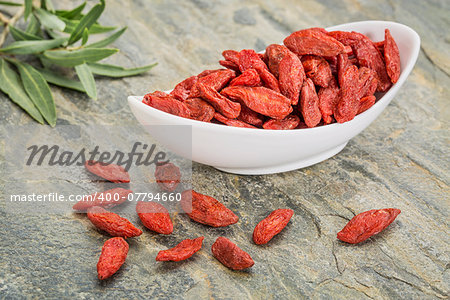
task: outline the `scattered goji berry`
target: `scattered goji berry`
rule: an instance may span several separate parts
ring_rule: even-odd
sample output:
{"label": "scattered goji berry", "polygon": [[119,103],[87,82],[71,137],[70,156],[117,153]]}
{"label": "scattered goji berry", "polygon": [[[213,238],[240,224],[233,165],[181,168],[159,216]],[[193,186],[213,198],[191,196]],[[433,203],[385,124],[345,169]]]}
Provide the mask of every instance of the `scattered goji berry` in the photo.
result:
{"label": "scattered goji berry", "polygon": [[359,243],[382,231],[392,223],[395,219],[401,212],[399,209],[391,208],[387,208],[385,209],[376,209],[367,211],[359,214],[353,217],[348,223],[337,235],[338,239],[345,242],[354,244]]}
{"label": "scattered goji berry", "polygon": [[214,116],[215,110],[209,103],[200,98],[189,98],[183,102],[187,107],[190,111],[190,118],[195,120],[207,122],[211,121],[211,120]]}
{"label": "scattered goji berry", "polygon": [[107,240],[104,244],[102,248],[97,267],[98,278],[101,280],[107,279],[117,272],[124,263],[126,259],[128,253],[129,247],[128,243],[121,237],[115,237]]}
{"label": "scattered goji berry", "polygon": [[280,62],[278,71],[279,73],[279,83],[281,94],[282,94],[291,100],[291,105],[297,105],[299,99],[300,91],[304,81],[305,77],[305,73],[303,65],[298,56],[293,53],[288,51],[284,56]]}
{"label": "scattered goji berry", "polygon": [[276,119],[283,119],[292,112],[291,101],[283,95],[265,87],[251,87],[235,86],[233,87],[227,87],[222,90],[221,94],[231,99],[242,103],[252,110],[266,116]]}
{"label": "scattered goji berry", "polygon": [[253,241],[259,245],[268,243],[272,238],[283,230],[289,222],[294,213],[294,211],[290,209],[277,209],[272,212],[264,219],[257,224],[254,230],[253,235]]}
{"label": "scattered goji berry", "polygon": [[86,196],[81,200],[74,205],[73,208],[75,210],[84,211],[91,207],[97,206],[106,207],[112,207],[120,204],[124,202],[128,199],[128,195],[132,193],[132,191],[127,189],[119,188],[113,188],[115,189],[108,190],[101,193],[97,193]]}
{"label": "scattered goji berry", "polygon": [[230,82],[229,86],[249,86],[253,87],[257,86],[261,86],[261,80],[259,75],[257,71],[253,69],[249,69],[243,72],[242,73],[242,74],[235,78]]}
{"label": "scattered goji berry", "polygon": [[167,235],[173,233],[173,224],[169,214],[166,208],[162,204],[155,202],[147,202],[139,201],[136,206],[136,211],[141,221],[145,227],[155,232]]}
{"label": "scattered goji berry", "polygon": [[319,56],[305,55],[307,56],[302,56],[301,61],[303,65],[304,71],[306,74],[306,76],[312,80],[314,84],[323,87],[327,87],[332,77],[331,69],[327,61],[323,58]]}
{"label": "scattered goji berry", "polygon": [[391,35],[389,29],[385,29],[385,34],[384,49],[384,57],[386,65],[386,71],[390,78],[392,83],[396,83],[400,75],[400,68],[401,68],[399,51],[397,45],[395,41]]}
{"label": "scattered goji berry", "polygon": [[254,262],[250,255],[228,239],[224,237],[219,237],[212,246],[211,249],[213,256],[218,260],[225,266],[233,270],[241,270],[252,267],[254,264]]}
{"label": "scattered goji berry", "polygon": [[102,230],[113,236],[117,236],[126,238],[138,236],[142,234],[142,231],[134,226],[132,223],[125,218],[123,218],[116,214],[108,211],[101,207],[97,206],[87,209],[87,216],[94,226]]}
{"label": "scattered goji berry", "polygon": [[198,80],[198,76],[192,76],[188,78],[177,84],[173,90],[170,94],[170,96],[171,96],[178,100],[183,101],[187,99],[188,98],[192,88]]}
{"label": "scattered goji berry", "polygon": [[216,111],[231,119],[237,118],[240,113],[241,107],[239,103],[231,101],[224,96],[220,94],[215,90],[211,87],[201,83],[197,84],[200,97],[206,101],[214,107]]}
{"label": "scattered goji berry", "polygon": [[345,46],[340,42],[331,36],[328,35],[326,31],[318,28],[311,28],[298,31],[293,33],[284,40],[284,44],[287,48],[293,52],[298,55],[305,55],[330,56],[335,56],[345,51]]}
{"label": "scattered goji berry", "polygon": [[236,223],[240,219],[235,214],[216,199],[212,197],[198,193],[193,190],[187,190],[182,193],[181,200],[181,206],[191,219],[199,223],[215,227],[224,227]]}
{"label": "scattered goji berry", "polygon": [[314,84],[310,78],[306,78],[304,82],[301,90],[300,103],[301,112],[303,116],[304,121],[308,127],[315,127],[320,121],[322,117],[319,108],[319,99],[317,94],[315,88]]}
{"label": "scattered goji berry", "polygon": [[215,119],[220,122],[226,125],[234,127],[249,128],[256,128],[256,127],[239,120],[235,119],[230,119],[225,117],[219,113],[215,113],[214,116]]}
{"label": "scattered goji berry", "polygon": [[184,104],[184,103],[176,99],[171,96],[167,96],[163,97],[159,94],[152,93],[144,96],[143,104],[144,103],[156,109],[163,111],[167,113],[186,118],[190,118],[190,112],[188,108]]}
{"label": "scattered goji berry", "polygon": [[130,183],[130,178],[129,173],[122,167],[118,165],[114,164],[105,164],[101,162],[90,160],[85,161],[85,168],[90,172],[100,177],[112,182],[117,183]]}
{"label": "scattered goji berry", "polygon": [[264,123],[263,126],[264,129],[279,130],[288,130],[297,128],[300,122],[300,118],[296,115],[289,115],[284,119],[280,120],[276,120],[272,119]]}
{"label": "scattered goji berry", "polygon": [[181,242],[176,246],[170,249],[159,251],[156,257],[156,261],[176,261],[174,262],[185,260],[189,258],[194,254],[201,249],[204,238],[203,236],[193,239],[186,239]]}
{"label": "scattered goji berry", "polygon": [[181,176],[180,170],[177,166],[172,163],[166,163],[162,165],[157,165],[155,169],[155,178],[158,185],[162,190],[170,192],[174,191],[177,187],[180,182]]}
{"label": "scattered goji berry", "polygon": [[339,88],[336,79],[332,77],[329,84],[327,88],[320,88],[318,93],[319,105],[319,109],[322,115],[322,118],[325,124],[330,124],[333,120],[332,115],[333,117],[334,110],[339,100]]}
{"label": "scattered goji berry", "polygon": [[358,111],[359,107],[358,91],[359,85],[359,77],[358,68],[354,65],[350,65],[345,69],[343,76],[343,83],[340,90],[340,98],[335,108],[334,113],[335,118],[339,123],[343,123],[352,120],[356,115]]}

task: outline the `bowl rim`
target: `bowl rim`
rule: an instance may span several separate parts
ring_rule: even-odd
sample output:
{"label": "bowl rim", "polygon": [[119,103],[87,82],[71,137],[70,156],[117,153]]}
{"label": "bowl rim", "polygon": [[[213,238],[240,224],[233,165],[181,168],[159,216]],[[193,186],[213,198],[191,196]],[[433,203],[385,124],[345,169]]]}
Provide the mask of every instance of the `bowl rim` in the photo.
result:
{"label": "bowl rim", "polygon": [[[332,130],[336,128],[343,128],[352,126],[355,123],[357,123],[367,116],[376,108],[391,100],[401,86],[406,80],[415,65],[420,49],[420,37],[415,30],[406,25],[397,22],[378,20],[367,20],[340,24],[324,28],[327,30],[339,30],[339,28],[360,25],[364,23],[368,24],[389,25],[401,27],[414,36],[415,42],[414,44],[415,48],[410,60],[406,64],[405,68],[401,70],[400,76],[398,80],[387,92],[381,93],[376,93],[377,100],[375,104],[367,110],[355,116],[355,118],[344,123],[337,123],[327,124],[310,128],[299,128],[288,130],[280,130],[256,128],[249,128],[229,126],[185,118],[161,111],[143,103],[142,100],[143,96],[128,96],[128,102],[136,102],[144,109],[150,110],[153,113],[161,114],[171,122],[169,125],[180,125],[189,126],[206,129],[210,128],[215,130],[246,134],[251,133],[261,135],[293,135],[302,132],[312,133],[316,131],[321,131]],[[168,90],[167,94],[173,90]],[[387,25],[383,27],[389,28]]]}

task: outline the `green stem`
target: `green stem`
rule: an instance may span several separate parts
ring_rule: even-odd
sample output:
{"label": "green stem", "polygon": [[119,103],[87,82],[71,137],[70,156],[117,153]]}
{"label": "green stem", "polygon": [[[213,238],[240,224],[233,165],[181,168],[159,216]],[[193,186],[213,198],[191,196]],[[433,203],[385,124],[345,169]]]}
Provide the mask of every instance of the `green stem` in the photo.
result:
{"label": "green stem", "polygon": [[0,36],[0,49],[3,45],[3,43],[4,43],[9,32],[9,26],[13,26],[23,14],[25,9],[24,7],[21,7],[15,15],[6,23],[5,24],[4,30],[2,32]]}

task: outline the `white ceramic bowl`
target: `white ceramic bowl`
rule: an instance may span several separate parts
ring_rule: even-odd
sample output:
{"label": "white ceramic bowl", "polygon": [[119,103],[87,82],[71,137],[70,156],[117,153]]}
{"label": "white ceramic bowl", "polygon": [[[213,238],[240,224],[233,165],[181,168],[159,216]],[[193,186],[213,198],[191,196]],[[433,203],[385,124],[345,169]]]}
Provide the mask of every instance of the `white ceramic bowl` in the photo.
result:
{"label": "white ceramic bowl", "polygon": [[290,130],[273,130],[238,128],[218,124],[202,122],[179,117],[160,111],[142,103],[142,96],[128,96],[128,103],[137,120],[143,125],[184,125],[192,126],[192,149],[186,149],[186,144],[174,134],[163,132],[156,126],[145,127],[148,132],[163,145],[173,152],[197,162],[212,166],[226,172],[248,175],[266,174],[283,172],[305,167],[318,163],[335,155],[345,147],[349,140],[365,129],[370,123],[376,119],[390,102],[403,84],[413,68],[417,59],[420,47],[420,36],[412,29],[399,23],[382,21],[363,21],[326,28],[330,30],[356,31],[365,34],[374,41],[384,40],[384,33],[385,27],[389,29],[398,46],[401,60],[401,75],[397,83],[390,88],[370,109],[358,115],[351,121],[341,124],[336,123],[314,128]]}

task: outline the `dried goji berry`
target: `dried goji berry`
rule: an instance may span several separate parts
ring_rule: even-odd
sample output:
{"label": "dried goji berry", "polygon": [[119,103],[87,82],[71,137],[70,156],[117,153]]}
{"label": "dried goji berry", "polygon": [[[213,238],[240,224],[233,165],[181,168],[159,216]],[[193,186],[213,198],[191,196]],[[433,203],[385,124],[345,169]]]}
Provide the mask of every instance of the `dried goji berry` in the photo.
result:
{"label": "dried goji berry", "polygon": [[399,209],[391,208],[387,208],[385,209],[376,209],[367,211],[359,214],[353,217],[348,223],[337,235],[338,239],[345,242],[354,244],[359,243],[382,231],[392,223],[395,219],[401,212]]}
{"label": "dried goji berry", "polygon": [[231,70],[227,69],[223,69],[218,71],[217,71],[205,76],[201,77],[193,88],[190,97],[199,97],[198,91],[196,88],[200,83],[206,86],[209,86],[218,92],[223,88],[234,78],[235,78],[235,72]]}
{"label": "dried goji berry", "polygon": [[284,119],[280,120],[276,120],[272,119],[264,123],[263,126],[264,129],[279,130],[288,130],[297,128],[297,127],[300,122],[300,118],[296,115],[289,115]]}
{"label": "dried goji berry", "polygon": [[252,87],[257,86],[261,86],[261,80],[259,75],[257,71],[253,69],[249,69],[245,71],[240,75],[232,80],[228,86],[250,86]]}
{"label": "dried goji berry", "polygon": [[307,56],[302,56],[301,61],[303,65],[304,71],[306,74],[306,76],[312,80],[314,84],[323,87],[327,87],[332,77],[331,69],[327,61],[323,58],[318,56],[306,55]]}
{"label": "dried goji berry", "polygon": [[359,75],[359,89],[357,97],[359,99],[363,97],[372,95],[375,93],[377,86],[377,77],[376,72],[371,69],[364,67],[362,67],[358,69]]}
{"label": "dried goji berry", "polygon": [[215,119],[220,122],[228,126],[246,128],[257,128],[253,126],[242,121],[235,119],[230,119],[225,117],[219,113],[215,113],[214,116]]}
{"label": "dried goji berry", "polygon": [[108,190],[101,193],[96,193],[85,197],[74,205],[73,208],[75,210],[84,211],[91,207],[97,206],[106,207],[112,207],[120,204],[124,202],[128,199],[128,195],[132,193],[132,191],[127,189],[119,188],[113,188],[115,189]]}
{"label": "dried goji berry", "polygon": [[226,50],[222,52],[222,56],[228,61],[230,61],[237,65],[238,67],[239,63],[239,52],[235,50]]}
{"label": "dried goji berry", "polygon": [[358,112],[357,114],[359,114],[365,111],[375,104],[376,100],[376,98],[374,95],[370,95],[368,96],[362,97],[360,100]]}
{"label": "dried goji berry", "polygon": [[214,69],[212,70],[205,70],[198,74],[197,77],[200,78],[207,76],[218,71],[224,70],[222,69]]}
{"label": "dried goji berry", "polygon": [[314,84],[310,78],[306,78],[301,89],[300,104],[301,113],[302,113],[304,121],[308,127],[315,127],[320,121],[322,117],[319,108],[319,101],[318,96],[316,92]]}
{"label": "dried goji berry", "polygon": [[236,72],[240,72],[239,67],[238,65],[231,61],[227,60],[221,60],[220,59],[219,64],[228,69],[232,70]]}
{"label": "dried goji berry", "polygon": [[212,197],[198,193],[193,190],[187,190],[182,193],[181,202],[182,209],[186,212],[191,219],[197,222],[214,227],[224,227],[235,223],[240,219],[235,214],[216,199]]}
{"label": "dried goji berry", "polygon": [[253,235],[253,241],[257,244],[265,244],[269,242],[272,238],[283,230],[286,226],[293,215],[294,211],[290,209],[277,209],[272,212],[264,219],[257,224],[254,230]]}
{"label": "dried goji berry", "polygon": [[267,66],[264,62],[254,50],[250,50],[244,49],[239,52],[239,66],[241,73],[249,69],[255,69],[259,74],[261,79],[266,87],[275,91],[278,92],[280,91],[278,81],[276,77],[269,71]]}
{"label": "dried goji berry", "polygon": [[397,45],[395,41],[391,35],[389,29],[385,29],[384,53],[384,57],[386,66],[386,71],[390,78],[392,83],[396,83],[400,75],[400,58],[399,51]]}
{"label": "dried goji berry", "polygon": [[339,86],[342,87],[343,83],[343,75],[346,69],[349,65],[348,55],[344,53],[345,54],[339,54],[337,57],[337,74]]}
{"label": "dried goji berry", "polygon": [[107,279],[117,272],[124,263],[126,259],[129,248],[128,244],[123,238],[119,237],[115,237],[107,240],[104,244],[102,248],[97,267],[98,278],[101,280]]}
{"label": "dried goji berry", "polygon": [[250,124],[258,127],[262,126],[264,120],[263,116],[256,112],[251,110],[245,106],[246,105],[241,104],[241,111],[237,119],[248,124]]}
{"label": "dried goji berry", "polygon": [[283,119],[292,112],[291,101],[283,95],[265,87],[251,87],[235,86],[233,87],[227,87],[222,90],[221,94],[231,99],[242,103],[252,110],[266,116],[276,119]]}
{"label": "dried goji berry", "polygon": [[285,47],[285,46],[277,44],[270,44],[266,49],[265,54],[265,58],[267,61],[267,65],[272,74],[277,78],[279,77],[279,65],[281,61],[286,54],[290,52],[290,50]]}
{"label": "dried goji berry", "polygon": [[203,236],[193,239],[186,239],[181,242],[176,246],[170,249],[159,251],[156,257],[156,261],[175,261],[175,262],[184,260],[190,258],[194,254],[201,249],[204,238]]}
{"label": "dried goji berry", "polygon": [[215,110],[219,112],[225,116],[232,119],[236,118],[240,113],[241,108],[240,104],[235,102],[231,101],[224,96],[220,94],[215,90],[211,87],[200,83],[198,85],[199,96],[213,106]]}
{"label": "dried goji berry", "polygon": [[253,266],[254,262],[250,255],[246,252],[241,249],[235,244],[228,239],[224,237],[219,237],[212,246],[211,249],[213,256],[221,262],[225,266],[233,270],[242,270]]}
{"label": "dried goji berry", "polygon": [[132,223],[125,218],[123,218],[116,214],[108,211],[99,206],[95,206],[88,209],[87,216],[94,226],[108,233],[112,236],[117,236],[126,238],[138,236],[142,234],[142,231],[134,226]]}
{"label": "dried goji berry", "polygon": [[339,88],[336,79],[332,77],[329,84],[327,88],[321,88],[318,93],[319,103],[319,109],[322,115],[323,120],[325,124],[330,124],[333,120],[332,116],[335,108],[339,100]]}
{"label": "dried goji berry", "polygon": [[214,117],[215,109],[208,103],[202,99],[200,98],[190,98],[183,102],[186,105],[190,111],[190,118],[196,120],[201,121],[208,122]]}
{"label": "dried goji berry", "polygon": [[85,161],[85,168],[90,172],[100,177],[112,182],[117,183],[130,183],[130,177],[127,171],[122,167],[118,165],[114,164],[105,164],[101,162],[91,160]]}
{"label": "dried goji berry", "polygon": [[358,111],[359,107],[358,91],[359,87],[359,79],[358,68],[354,65],[350,65],[352,66],[347,67],[343,75],[343,83],[340,90],[340,98],[335,108],[334,113],[335,118],[339,123],[343,123],[352,120],[356,115]]}
{"label": "dried goji berry", "polygon": [[162,204],[155,202],[147,202],[139,201],[136,206],[136,211],[141,221],[145,227],[155,232],[167,235],[173,233],[173,224],[169,214],[166,208]]}
{"label": "dried goji berry", "polygon": [[174,191],[180,182],[181,176],[180,170],[177,166],[172,163],[167,163],[162,165],[157,165],[155,169],[155,178],[158,185],[162,190],[170,192]]}
{"label": "dried goji berry", "polygon": [[330,56],[335,56],[345,51],[345,48],[343,44],[334,38],[328,35],[327,32],[318,28],[311,28],[298,31],[293,33],[284,40],[284,44],[287,48],[293,52],[298,55],[305,55]]}
{"label": "dried goji berry", "polygon": [[188,78],[177,84],[170,94],[170,96],[171,96],[178,100],[182,101],[186,100],[189,96],[190,92],[192,88],[198,80],[198,76],[192,76]]}
{"label": "dried goji berry", "polygon": [[380,52],[380,53],[384,54],[384,47],[385,41],[381,41],[377,42],[374,42],[374,44]]}
{"label": "dried goji berry", "polygon": [[288,51],[284,56],[280,62],[278,71],[279,73],[279,84],[281,93],[285,96],[291,100],[291,105],[297,105],[299,99],[300,91],[304,81],[305,77],[305,72],[302,63],[298,57],[298,56],[293,53]]}
{"label": "dried goji berry", "polygon": [[186,118],[190,118],[190,112],[188,108],[184,104],[184,103],[170,96],[161,97],[161,95],[157,95],[154,93],[148,94],[144,96],[143,104],[144,103],[156,109],[163,111],[167,113]]}
{"label": "dried goji berry", "polygon": [[329,33],[329,35],[335,38],[344,44],[352,47],[354,53],[358,61],[359,67],[366,67],[372,69],[377,72],[378,80],[378,91],[384,92],[391,86],[391,82],[386,70],[386,67],[380,52],[378,50],[372,41],[366,36],[360,33],[354,32],[334,31]]}

